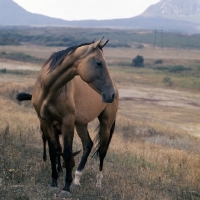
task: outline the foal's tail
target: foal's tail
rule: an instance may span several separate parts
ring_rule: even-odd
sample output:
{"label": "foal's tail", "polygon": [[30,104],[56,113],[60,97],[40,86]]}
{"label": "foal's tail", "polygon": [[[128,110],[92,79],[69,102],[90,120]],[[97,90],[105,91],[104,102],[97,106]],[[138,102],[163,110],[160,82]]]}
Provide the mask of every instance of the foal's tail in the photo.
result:
{"label": "foal's tail", "polygon": [[[96,128],[99,128],[98,134],[95,138],[94,141],[97,142],[97,147],[96,145],[95,150],[93,156],[98,155],[99,156],[100,145],[100,141],[101,131],[100,126]],[[107,150],[108,148],[110,143],[115,129],[115,120],[110,130],[110,135],[108,141],[106,145],[107,145]]]}
{"label": "foal's tail", "polygon": [[32,99],[32,95],[27,93],[18,93],[16,97],[17,100],[20,101],[31,100]]}

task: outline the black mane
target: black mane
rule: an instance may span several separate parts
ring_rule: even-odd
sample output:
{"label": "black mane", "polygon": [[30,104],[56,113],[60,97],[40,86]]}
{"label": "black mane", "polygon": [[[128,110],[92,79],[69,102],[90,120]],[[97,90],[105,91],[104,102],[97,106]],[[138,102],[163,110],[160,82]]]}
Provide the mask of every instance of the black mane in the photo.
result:
{"label": "black mane", "polygon": [[[50,73],[52,71],[62,63],[64,59],[69,53],[70,52],[72,51],[73,52],[78,48],[82,46],[89,45],[95,42],[93,41],[94,42],[87,43],[83,43],[79,45],[68,47],[67,49],[59,51],[54,53],[44,62],[43,66],[44,66],[49,62],[51,61],[49,68]],[[101,50],[100,46],[99,47]]]}

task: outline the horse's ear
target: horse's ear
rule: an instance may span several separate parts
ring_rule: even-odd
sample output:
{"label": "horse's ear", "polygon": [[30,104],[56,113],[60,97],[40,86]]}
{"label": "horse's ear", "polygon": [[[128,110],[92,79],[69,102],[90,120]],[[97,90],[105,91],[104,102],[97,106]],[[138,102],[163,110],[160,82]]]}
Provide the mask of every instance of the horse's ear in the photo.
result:
{"label": "horse's ear", "polygon": [[73,157],[74,157],[82,151],[80,150],[72,153]]}
{"label": "horse's ear", "polygon": [[98,47],[103,39],[104,38],[103,36],[100,40],[96,41],[93,45],[94,49]]}
{"label": "horse's ear", "polygon": [[101,49],[103,49],[103,48],[109,41],[109,39],[102,44],[100,44]]}

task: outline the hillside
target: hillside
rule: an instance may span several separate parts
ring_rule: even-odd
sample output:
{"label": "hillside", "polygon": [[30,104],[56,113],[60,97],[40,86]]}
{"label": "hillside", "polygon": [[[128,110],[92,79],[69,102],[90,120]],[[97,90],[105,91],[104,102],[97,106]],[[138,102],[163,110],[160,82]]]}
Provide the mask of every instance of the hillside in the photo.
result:
{"label": "hillside", "polygon": [[142,15],[142,16],[149,17],[161,17],[178,20],[182,20],[189,21],[194,23],[199,22],[200,14],[200,0],[189,0],[191,1],[185,0],[161,0],[160,2],[156,4],[149,7]]}
{"label": "hillside", "polygon": [[27,11],[11,0],[0,0],[0,25],[63,25],[67,23],[64,20],[48,17],[38,14],[34,14]]}
{"label": "hillside", "polygon": [[[197,32],[198,26],[194,21],[190,20],[190,23],[186,19],[189,13],[185,13],[185,18],[183,17],[178,20],[175,14],[177,9],[179,7],[179,3],[185,7],[178,13],[183,13],[183,10],[187,10],[188,5],[183,4],[183,2],[188,2],[185,0],[182,1],[178,0],[174,1],[170,0],[163,0],[159,3],[149,7],[143,14],[135,17],[125,19],[103,20],[88,20],[72,21],[68,21],[60,19],[48,17],[43,15],[31,13],[27,11],[17,4],[11,0],[0,0],[0,25],[7,26],[15,25],[16,26],[57,26],[80,27],[103,28],[138,29],[148,29],[153,30],[156,28],[161,28],[166,31],[176,32],[193,33]],[[196,7],[198,1],[192,0],[189,4],[191,8],[188,12],[192,14],[194,9],[196,9],[196,13],[198,13],[199,7],[200,6]],[[197,14],[191,16],[192,17],[196,19]]]}

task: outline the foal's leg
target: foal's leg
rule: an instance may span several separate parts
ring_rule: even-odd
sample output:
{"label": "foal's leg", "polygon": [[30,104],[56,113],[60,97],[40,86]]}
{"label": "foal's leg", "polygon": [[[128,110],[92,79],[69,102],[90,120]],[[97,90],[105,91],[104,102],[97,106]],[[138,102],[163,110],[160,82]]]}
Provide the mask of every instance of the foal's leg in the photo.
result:
{"label": "foal's leg", "polygon": [[76,124],[76,129],[78,134],[81,139],[83,147],[83,154],[79,165],[75,173],[75,177],[74,182],[75,185],[80,185],[80,180],[82,173],[83,170],[87,161],[87,159],[91,151],[93,144],[93,143],[89,135],[87,128],[87,124]]}

